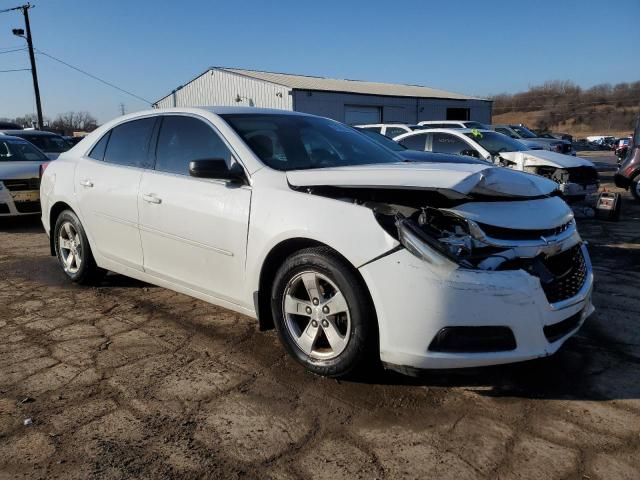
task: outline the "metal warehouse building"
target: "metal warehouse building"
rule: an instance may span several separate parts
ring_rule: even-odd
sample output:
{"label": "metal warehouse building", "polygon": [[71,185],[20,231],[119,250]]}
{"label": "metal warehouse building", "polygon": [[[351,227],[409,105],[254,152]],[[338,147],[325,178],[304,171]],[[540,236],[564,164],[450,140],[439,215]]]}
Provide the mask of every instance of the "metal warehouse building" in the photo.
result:
{"label": "metal warehouse building", "polygon": [[216,106],[250,106],[298,111],[327,117],[350,124],[392,122],[415,123],[422,120],[473,120],[491,124],[492,101],[422,86],[372,82],[356,80],[346,80],[220,67],[211,67],[197,77],[156,102],[153,107]]}

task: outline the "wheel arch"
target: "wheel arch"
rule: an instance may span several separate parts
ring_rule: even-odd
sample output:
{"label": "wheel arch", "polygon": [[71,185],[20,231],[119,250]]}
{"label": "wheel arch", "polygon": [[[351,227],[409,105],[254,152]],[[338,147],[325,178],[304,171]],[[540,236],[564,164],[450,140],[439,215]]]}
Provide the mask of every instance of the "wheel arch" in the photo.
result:
{"label": "wheel arch", "polygon": [[274,246],[266,256],[261,268],[259,278],[258,291],[254,292],[254,302],[260,330],[269,330],[274,328],[273,318],[271,311],[271,286],[278,269],[286,259],[298,251],[308,248],[319,247],[325,247],[330,249],[343,260],[347,265],[351,266],[354,272],[361,282],[367,293],[372,309],[376,310],[367,285],[358,269],[346,258],[341,253],[330,246],[322,242],[308,238],[298,237],[284,240]]}
{"label": "wheel arch", "polygon": [[51,256],[56,256],[55,248],[54,243],[54,228],[58,218],[61,213],[66,210],[70,210],[77,214],[72,207],[63,201],[58,201],[53,205],[49,211],[49,236],[50,252]]}

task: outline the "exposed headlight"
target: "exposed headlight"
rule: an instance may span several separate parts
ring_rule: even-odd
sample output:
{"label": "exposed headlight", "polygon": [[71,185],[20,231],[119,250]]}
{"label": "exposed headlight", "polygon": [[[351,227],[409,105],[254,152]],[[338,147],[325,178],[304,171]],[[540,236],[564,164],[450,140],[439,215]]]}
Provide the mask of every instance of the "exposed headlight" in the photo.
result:
{"label": "exposed headlight", "polygon": [[416,228],[413,223],[405,219],[397,220],[396,226],[398,230],[399,240],[402,245],[410,252],[417,257],[429,263],[436,265],[441,265],[446,263],[446,258],[435,251],[429,244],[431,243],[420,230]]}

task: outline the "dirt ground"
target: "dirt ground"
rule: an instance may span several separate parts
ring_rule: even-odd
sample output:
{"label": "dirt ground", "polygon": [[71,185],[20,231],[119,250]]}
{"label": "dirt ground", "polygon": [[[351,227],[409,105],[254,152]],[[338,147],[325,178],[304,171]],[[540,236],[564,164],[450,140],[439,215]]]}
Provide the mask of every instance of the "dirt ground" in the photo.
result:
{"label": "dirt ground", "polygon": [[251,319],[170,291],[113,275],[96,289],[71,285],[48,253],[47,240],[37,220],[0,223],[0,479],[171,478],[433,478],[639,479],[640,473],[640,207],[625,193],[623,219],[618,223],[581,221],[578,228],[589,243],[597,277],[594,298],[597,311],[559,353],[547,359],[510,366],[431,373],[418,380],[386,373],[361,381],[338,381],[312,376],[286,356],[274,332],[260,333]]}

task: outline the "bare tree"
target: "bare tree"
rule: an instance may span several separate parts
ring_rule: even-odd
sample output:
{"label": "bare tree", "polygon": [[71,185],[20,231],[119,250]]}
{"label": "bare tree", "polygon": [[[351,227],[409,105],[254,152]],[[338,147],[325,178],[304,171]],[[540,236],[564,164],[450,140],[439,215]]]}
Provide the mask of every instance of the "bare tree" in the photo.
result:
{"label": "bare tree", "polygon": [[74,131],[91,131],[97,128],[97,120],[92,115],[87,112],[72,112],[74,111],[61,114],[58,115],[51,125],[55,129],[64,131],[70,133]]}

